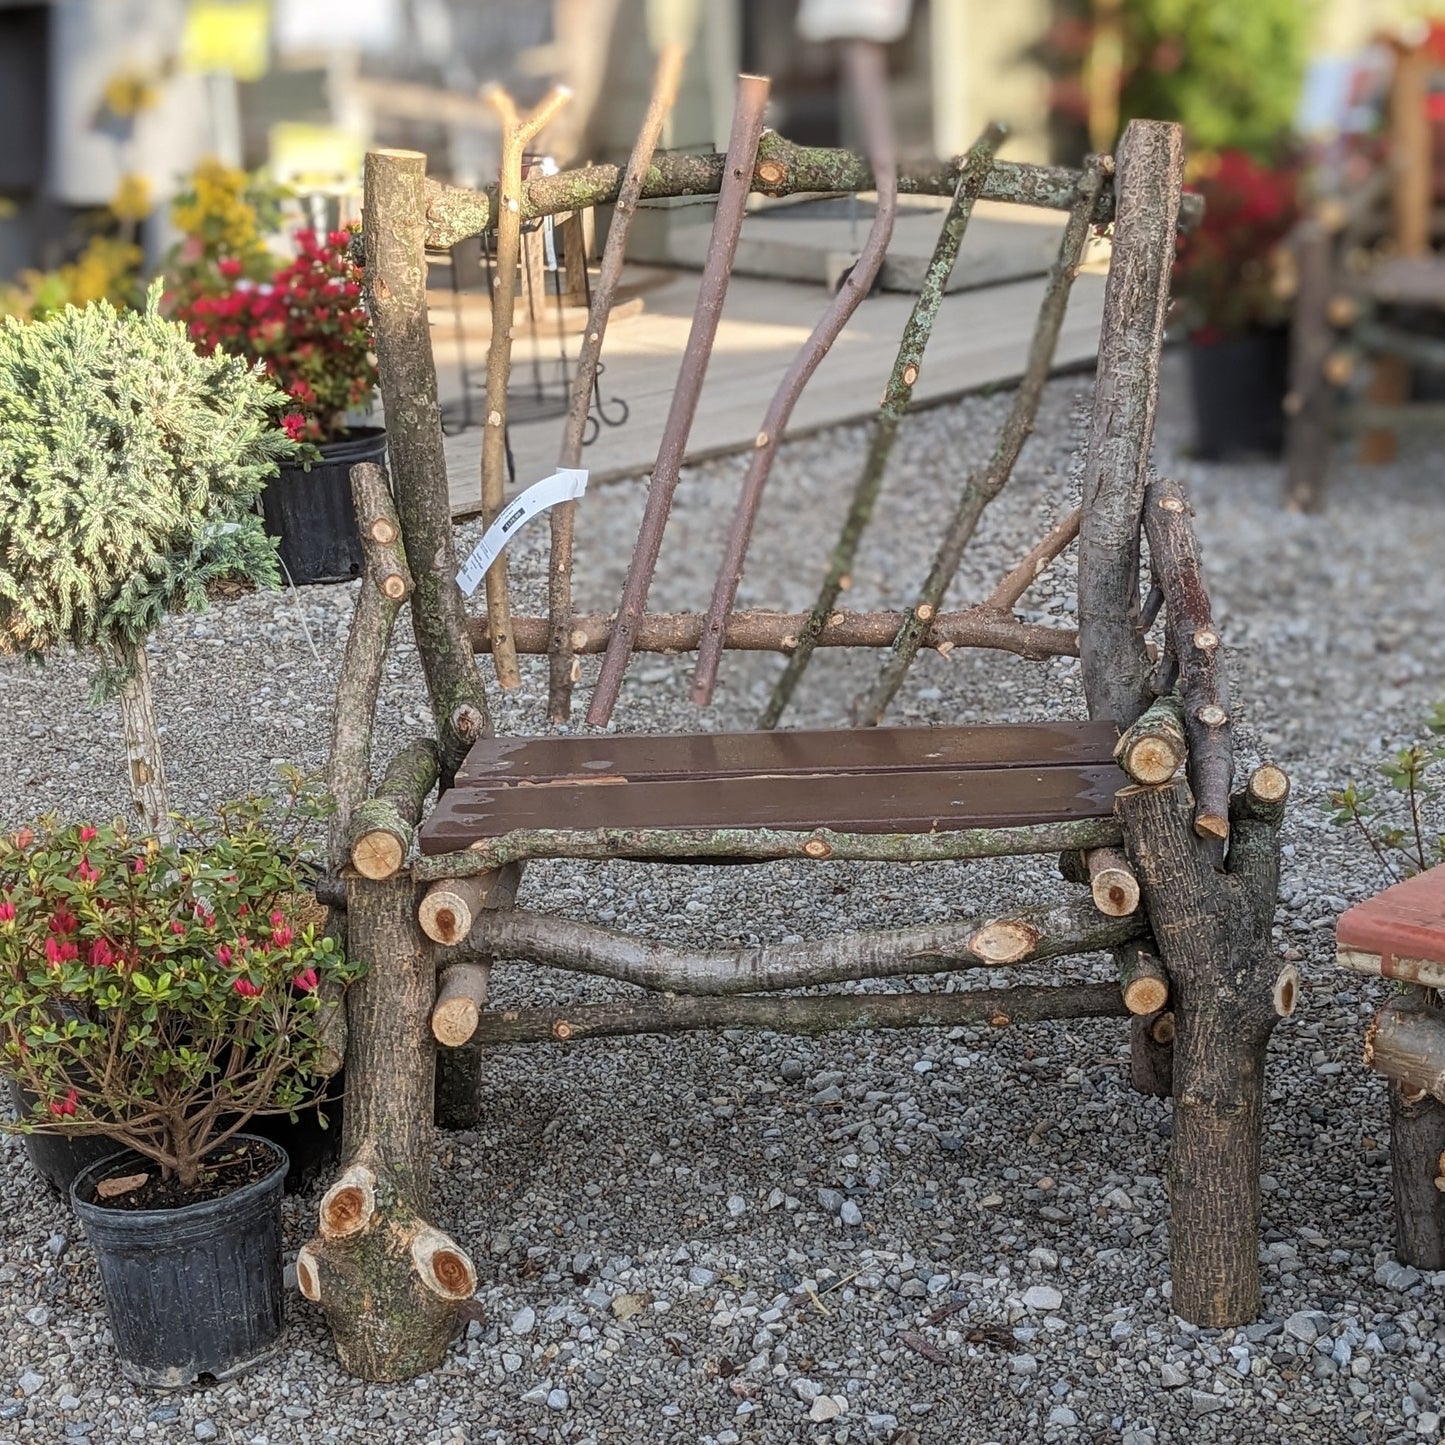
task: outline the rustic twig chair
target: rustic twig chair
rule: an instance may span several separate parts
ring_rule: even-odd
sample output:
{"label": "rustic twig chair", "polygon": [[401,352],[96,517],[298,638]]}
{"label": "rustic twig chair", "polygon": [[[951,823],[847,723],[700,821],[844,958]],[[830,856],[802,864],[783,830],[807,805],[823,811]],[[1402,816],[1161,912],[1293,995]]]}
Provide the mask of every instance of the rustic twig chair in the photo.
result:
{"label": "rustic twig chair", "polygon": [[[553,616],[512,619],[491,587],[488,620],[467,616],[459,590],[425,299],[425,251],[497,223],[603,201],[724,190],[721,215],[747,191],[868,190],[875,178],[860,157],[737,132],[729,156],[635,156],[625,175],[605,165],[476,194],[429,183],[421,154],[373,151],[366,163],[365,261],[390,441],[391,493],[379,468],[358,466],[352,479],[369,558],[338,690],[332,785],[339,804],[332,835],[351,950],[370,970],[347,996],[345,1171],[321,1203],[319,1234],[297,1261],[300,1288],[327,1311],[344,1363],[369,1378],[398,1378],[437,1364],[476,1276],[464,1250],[428,1222],[434,1093],[443,1112],[476,1111],[476,1070],[504,1044],[748,1025],[805,1032],[1131,1015],[1136,1082],[1175,1097],[1171,1172],[1173,1308],[1201,1326],[1244,1322],[1258,1310],[1259,1160],[1264,1052],[1273,1025],[1293,1007],[1296,979],[1270,946],[1285,775],[1266,765],[1233,793],[1228,692],[1186,499],[1174,483],[1149,478],[1161,335],[1181,204],[1182,139],[1175,125],[1132,123],[1117,163],[1097,157],[1080,172],[994,161],[995,128],[960,163],[899,174],[898,189],[953,195],[933,269],[909,325],[823,592],[811,615],[732,611],[727,562],[709,614],[653,615],[625,600],[616,618],[570,615],[571,517],[558,518],[565,555],[553,564]],[[966,483],[916,604],[904,613],[853,614],[834,605],[913,383],[950,263],[977,195],[1063,210],[1070,214],[1014,414],[990,463]],[[1069,903],[982,918],[754,949],[691,951],[514,907],[519,870],[532,858],[924,861],[1052,852],[1085,888]],[[596,735],[496,739],[475,652],[551,653],[554,715],[566,716],[574,652],[711,649],[771,648],[792,660],[758,733],[661,738]],[[1068,290],[1091,226],[1112,224],[1114,238],[1079,514],[1038,542],[984,603],[944,614],[939,602],[982,510],[1003,485],[1032,422]],[[993,647],[1032,657],[1078,654],[1091,722],[813,733],[772,731],[814,645],[887,648],[885,663],[858,716],[876,725],[918,648]],[[368,799],[371,717],[392,622],[408,599],[437,734],[402,751]],[[1112,949],[1121,981],[952,992],[796,993],[803,986],[1023,963]],[[488,1010],[486,972],[493,957],[526,958],[635,983],[646,992],[622,1003]],[[1078,533],[1078,633],[1030,626],[1014,617],[1014,603]],[[589,339],[600,339],[615,258],[609,245]],[[1156,657],[1145,636],[1162,607],[1165,638]],[[880,173],[892,165],[876,129],[869,146]],[[771,423],[757,449],[776,447]]]}

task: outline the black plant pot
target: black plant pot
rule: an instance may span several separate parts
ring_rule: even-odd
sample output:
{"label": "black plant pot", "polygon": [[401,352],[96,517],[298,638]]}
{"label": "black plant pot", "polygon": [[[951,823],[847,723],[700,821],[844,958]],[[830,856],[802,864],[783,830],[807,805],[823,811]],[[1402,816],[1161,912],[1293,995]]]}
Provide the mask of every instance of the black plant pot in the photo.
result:
{"label": "black plant pot", "polygon": [[1213,461],[1248,456],[1275,456],[1281,454],[1284,437],[1284,404],[1288,374],[1288,329],[1278,326],[1205,343],[1191,337],[1188,348],[1192,392],[1196,422],[1196,456]]}
{"label": "black plant pot", "polygon": [[276,1162],[269,1174],[220,1198],[169,1209],[121,1210],[98,1202],[95,1189],[104,1179],[151,1167],[131,1153],[115,1154],[81,1172],[71,1186],[71,1202],[98,1260],[114,1341],[123,1374],[131,1381],[155,1389],[179,1389],[201,1382],[230,1379],[264,1360],[277,1349],[283,1325],[283,1272],[280,1204],[288,1160],[274,1143],[238,1134],[232,1142],[248,1140],[270,1151]]}
{"label": "black plant pot", "polygon": [[[294,1123],[288,1115],[270,1115],[251,1119],[247,1131],[279,1145],[289,1161],[284,1190],[289,1195],[307,1190],[339,1157],[342,1115],[342,1076],[332,1079],[327,1097],[299,1110]],[[66,1198],[76,1177],[90,1165],[116,1154],[117,1142],[102,1136],[73,1136],[32,1132],[23,1136],[31,1166],[57,1196]],[[28,1113],[32,1102],[12,1078],[6,1084],[18,1117]]]}
{"label": "black plant pot", "polygon": [[279,554],[289,580],[299,585],[348,581],[361,574],[364,558],[354,515],[349,476],[351,466],[360,461],[384,462],[387,442],[384,428],[354,428],[345,438],[321,445],[322,460],[306,468],[299,464],[285,464],[266,485],[261,498],[265,532],[279,540]]}

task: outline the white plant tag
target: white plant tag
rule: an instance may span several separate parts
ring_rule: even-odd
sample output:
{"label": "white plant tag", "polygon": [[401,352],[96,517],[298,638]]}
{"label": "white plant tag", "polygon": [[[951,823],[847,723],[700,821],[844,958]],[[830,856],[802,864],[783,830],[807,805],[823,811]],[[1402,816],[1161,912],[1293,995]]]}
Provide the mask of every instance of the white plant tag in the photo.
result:
{"label": "white plant tag", "polygon": [[517,530],[533,517],[559,503],[580,498],[585,492],[589,473],[587,469],[563,469],[528,488],[507,505],[467,559],[457,575],[457,581],[464,595],[470,597]]}

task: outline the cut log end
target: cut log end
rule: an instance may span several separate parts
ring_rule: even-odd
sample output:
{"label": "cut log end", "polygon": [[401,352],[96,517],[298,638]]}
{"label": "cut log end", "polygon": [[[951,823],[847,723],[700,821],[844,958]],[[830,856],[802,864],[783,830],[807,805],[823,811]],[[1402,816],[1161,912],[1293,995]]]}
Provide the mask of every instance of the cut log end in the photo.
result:
{"label": "cut log end", "polygon": [[1196,834],[1202,838],[1219,841],[1227,841],[1230,831],[1230,824],[1228,818],[1219,814],[1200,812],[1195,816],[1194,825]]}
{"label": "cut log end", "polygon": [[1259,801],[1269,804],[1282,803],[1287,799],[1290,787],[1289,777],[1284,770],[1273,764],[1263,764],[1251,774],[1248,785],[1249,793]]}
{"label": "cut log end", "polygon": [[464,941],[497,885],[498,874],[495,870],[468,878],[442,880],[431,885],[418,906],[418,917],[421,928],[428,938],[445,946],[455,946]]}
{"label": "cut log end", "polygon": [[1297,1007],[1300,988],[1300,977],[1298,969],[1292,963],[1286,965],[1278,975],[1273,988],[1272,1000],[1275,1013],[1282,1018],[1290,1017]]}
{"label": "cut log end", "polygon": [[431,1293],[445,1300],[459,1302],[472,1297],[477,1286],[475,1269],[468,1255],[445,1234],[428,1226],[420,1230],[411,1244],[411,1257],[421,1284]]}
{"label": "cut log end", "polygon": [[323,1197],[319,1210],[320,1233],[324,1239],[341,1239],[360,1233],[368,1227],[376,1212],[375,1175],[365,1165],[356,1165],[346,1171]]}
{"label": "cut log end", "polygon": [[1039,931],[1031,925],[1015,919],[998,919],[986,924],[975,932],[968,941],[968,950],[986,962],[993,964],[1007,964],[1017,962],[1029,955],[1039,942]]}
{"label": "cut log end", "polygon": [[1123,1000],[1128,1011],[1134,1015],[1144,1016],[1161,1012],[1168,1000],[1168,985],[1166,980],[1141,976],[1130,981],[1123,989]]}
{"label": "cut log end", "polygon": [[489,979],[489,966],[481,961],[453,964],[443,972],[439,981],[438,996],[431,1017],[432,1032],[438,1043],[451,1048],[460,1047],[468,1042],[476,1032],[486,1003]]}
{"label": "cut log end", "polygon": [[1134,913],[1139,906],[1140,892],[1137,879],[1126,857],[1118,849],[1095,849],[1088,854],[1086,860],[1092,896],[1098,909],[1109,917],[1125,917]]}
{"label": "cut log end", "polygon": [[304,1246],[298,1254],[296,1262],[296,1272],[298,1289],[305,1299],[313,1303],[319,1302],[321,1297],[320,1277],[316,1259],[309,1246]]}
{"label": "cut log end", "polygon": [[400,840],[391,833],[377,830],[363,834],[352,846],[351,855],[352,866],[363,876],[374,881],[383,881],[393,877],[400,871],[404,861],[404,851]]}
{"label": "cut log end", "polygon": [[1157,736],[1145,736],[1132,743],[1125,751],[1120,761],[1124,770],[1135,782],[1146,785],[1158,785],[1171,781],[1184,761],[1184,750],[1169,739]]}
{"label": "cut log end", "polygon": [[1172,1011],[1166,1011],[1159,1014],[1150,1027],[1150,1034],[1155,1043],[1162,1045],[1170,1045],[1174,1042],[1177,1030],[1175,1016]]}

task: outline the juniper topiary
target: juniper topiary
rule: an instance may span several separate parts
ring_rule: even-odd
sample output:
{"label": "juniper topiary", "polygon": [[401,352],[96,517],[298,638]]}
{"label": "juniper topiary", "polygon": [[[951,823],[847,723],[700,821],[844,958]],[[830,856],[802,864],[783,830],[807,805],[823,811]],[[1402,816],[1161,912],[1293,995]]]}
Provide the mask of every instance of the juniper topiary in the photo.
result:
{"label": "juniper topiary", "polygon": [[159,832],[166,833],[166,801],[145,662],[144,639],[168,611],[202,608],[211,584],[227,577],[274,585],[277,579],[274,544],[263,532],[254,501],[279,462],[298,453],[277,423],[286,399],[271,380],[236,357],[197,354],[183,327],[160,316],[158,284],[140,310],[119,312],[106,300],[28,324],[8,317],[0,328],[0,651],[36,657],[65,644],[99,651],[103,676],[119,683],[136,803]]}

